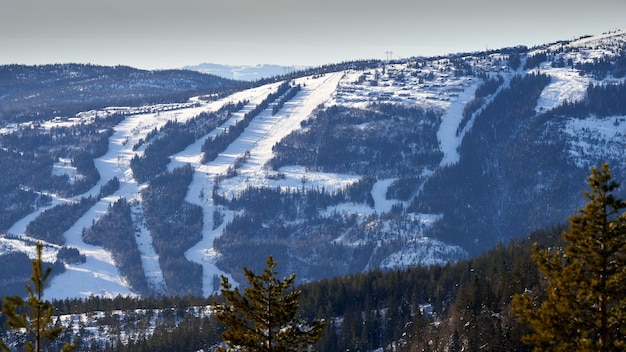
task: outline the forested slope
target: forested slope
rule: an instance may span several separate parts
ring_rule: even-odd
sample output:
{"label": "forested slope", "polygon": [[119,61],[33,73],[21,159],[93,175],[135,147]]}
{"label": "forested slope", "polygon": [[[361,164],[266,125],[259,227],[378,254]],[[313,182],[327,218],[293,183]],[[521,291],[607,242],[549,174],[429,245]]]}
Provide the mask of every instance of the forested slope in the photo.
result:
{"label": "forested slope", "polygon": [[[0,241],[2,253],[27,252],[32,240],[45,241],[45,253],[50,262],[62,257],[66,271],[53,280],[50,295],[60,298],[70,295],[184,294],[209,295],[217,291],[220,274],[241,281],[241,266],[259,270],[270,254],[303,283],[378,269],[393,270],[420,265],[442,265],[476,256],[493,247],[562,221],[582,204],[578,197],[588,170],[606,160],[618,175],[626,170],[623,154],[626,132],[624,73],[625,33],[615,32],[529,48],[522,46],[487,51],[385,61],[358,61],[313,68],[245,85],[196,73],[172,71],[158,72],[84,65],[2,66],[4,99],[13,99],[0,122],[0,167],[8,171],[0,175]],[[32,111],[11,104],[25,104],[27,93]],[[56,88],[57,96],[45,90],[46,83]],[[55,112],[46,108],[54,96]],[[79,101],[74,110],[65,108]]]}

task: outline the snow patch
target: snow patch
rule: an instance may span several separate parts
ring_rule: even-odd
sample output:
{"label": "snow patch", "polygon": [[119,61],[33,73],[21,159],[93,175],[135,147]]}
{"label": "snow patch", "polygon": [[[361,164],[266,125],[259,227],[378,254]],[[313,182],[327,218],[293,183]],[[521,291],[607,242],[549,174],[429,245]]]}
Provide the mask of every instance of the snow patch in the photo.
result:
{"label": "snow patch", "polygon": [[626,136],[626,116],[618,116],[601,118],[593,116],[583,119],[579,119],[571,118],[566,121],[563,131],[567,137],[567,152],[570,157],[578,167],[586,169],[596,165],[590,165],[589,160],[603,159],[608,161],[613,160],[623,161],[624,153],[626,146],[624,136]]}
{"label": "snow patch", "polygon": [[535,110],[537,114],[543,113],[549,110],[557,107],[561,105],[566,101],[571,103],[583,100],[586,96],[586,92],[587,88],[592,81],[590,77],[581,76],[579,72],[570,68],[551,68],[543,72],[551,76],[551,82],[541,93]]}

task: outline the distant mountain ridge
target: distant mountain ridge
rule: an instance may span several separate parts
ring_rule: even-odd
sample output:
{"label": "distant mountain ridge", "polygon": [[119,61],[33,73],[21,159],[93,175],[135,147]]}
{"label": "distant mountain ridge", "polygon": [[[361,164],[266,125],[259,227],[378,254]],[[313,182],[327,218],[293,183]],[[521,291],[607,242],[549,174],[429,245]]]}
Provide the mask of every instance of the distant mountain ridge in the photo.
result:
{"label": "distant mountain ridge", "polygon": [[112,67],[84,64],[70,63],[32,66],[28,65],[8,65],[0,66],[0,119],[4,122],[15,120],[23,120],[50,115],[72,115],[84,110],[99,109],[110,106],[134,106],[158,103],[184,101],[194,95],[228,91],[229,87],[240,89],[242,83],[233,80],[192,71],[180,70],[162,70],[148,71],[125,66],[116,66]]}
{"label": "distant mountain ridge", "polygon": [[302,66],[285,66],[269,64],[245,65],[228,65],[209,63],[204,63],[196,65],[184,66],[183,69],[214,75],[225,78],[230,79],[248,81],[255,81],[261,79],[285,75],[298,70],[306,68]]}

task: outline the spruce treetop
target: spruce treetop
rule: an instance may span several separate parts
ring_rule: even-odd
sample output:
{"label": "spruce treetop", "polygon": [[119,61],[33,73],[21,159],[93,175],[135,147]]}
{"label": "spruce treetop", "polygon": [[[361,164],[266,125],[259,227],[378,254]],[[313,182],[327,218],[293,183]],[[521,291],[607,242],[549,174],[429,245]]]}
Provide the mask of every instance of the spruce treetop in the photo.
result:
{"label": "spruce treetop", "polygon": [[543,298],[536,297],[529,292],[513,297],[513,310],[521,322],[526,323],[533,329],[533,333],[524,336],[523,341],[534,346],[536,351],[626,351],[626,264],[626,203],[614,194],[620,186],[613,178],[607,163],[600,168],[593,168],[588,179],[589,190],[584,192],[584,196],[588,201],[585,206],[569,219],[569,230],[561,234],[566,243],[566,248],[540,249],[535,245],[532,258],[545,276],[546,292]]}
{"label": "spruce treetop", "polygon": [[298,302],[302,291],[293,289],[296,274],[292,274],[281,280],[277,278],[276,263],[270,255],[266,261],[267,266],[259,276],[249,269],[243,268],[244,272],[250,286],[245,288],[242,293],[230,283],[226,277],[222,275],[222,294],[228,303],[216,305],[216,316],[228,329],[221,335],[228,349],[220,348],[219,351],[259,351],[263,352],[282,351],[312,351],[311,347],[321,336],[325,324],[319,320],[309,324],[297,318]]}

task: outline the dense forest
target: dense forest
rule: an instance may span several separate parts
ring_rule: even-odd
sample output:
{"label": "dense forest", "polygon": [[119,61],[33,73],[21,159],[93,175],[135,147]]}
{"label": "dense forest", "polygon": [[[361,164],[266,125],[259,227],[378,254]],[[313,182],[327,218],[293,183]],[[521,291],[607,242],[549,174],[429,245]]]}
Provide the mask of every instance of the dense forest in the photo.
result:
{"label": "dense forest", "polygon": [[[9,295],[14,295],[18,292],[23,292],[25,285],[30,284],[29,279],[32,273],[31,260],[26,253],[18,252],[13,252],[0,256],[0,267],[4,268],[0,272],[0,298]],[[57,275],[65,272],[65,268],[63,264],[59,259],[53,263],[45,263],[45,267],[52,268],[53,275]],[[2,316],[0,313],[0,320],[2,320]],[[31,244],[34,246],[34,242]]]}
{"label": "dense forest", "polygon": [[134,177],[141,182],[147,181],[151,178],[166,170],[167,165],[170,160],[170,156],[184,150],[185,148],[217,127],[230,117],[233,113],[243,108],[246,102],[238,102],[237,104],[231,103],[225,105],[217,111],[208,113],[204,112],[184,123],[179,123],[176,121],[169,121],[162,127],[158,131],[155,129],[143,140],[133,146],[133,149],[139,149],[142,145],[147,144],[141,156],[135,155],[130,162]]}
{"label": "dense forest", "polygon": [[[299,316],[305,320],[323,319],[328,323],[324,334],[316,345],[318,351],[372,351],[377,349],[401,351],[481,350],[500,351],[531,351],[530,347],[521,343],[520,337],[528,332],[528,327],[519,324],[509,308],[512,296],[530,289],[538,293],[544,289],[541,278],[531,258],[532,242],[543,248],[562,246],[561,234],[564,226],[532,232],[527,238],[500,245],[478,257],[441,266],[413,267],[400,270],[378,270],[321,280],[298,286],[302,292]],[[82,300],[66,300],[53,302],[59,315],[67,314],[77,317],[83,314],[92,315],[90,322],[80,319],[76,320],[81,351],[176,351],[209,350],[221,341],[220,334],[224,328],[208,311],[206,307],[222,300],[219,296],[203,297],[186,295],[137,298],[129,297],[117,297],[113,299],[94,297]],[[95,322],[100,332],[109,336],[108,342],[93,342],[86,328]],[[68,341],[70,330],[66,330],[65,335],[57,343]],[[146,334],[145,329],[156,323],[156,327],[151,334]],[[281,272],[289,272],[279,261],[277,269]],[[129,340],[120,340],[121,335],[132,336]],[[105,312],[98,315],[93,312]]]}
{"label": "dense forest", "polygon": [[202,208],[185,201],[188,186],[192,179],[193,169],[188,165],[175,169],[170,172],[165,172],[150,180],[149,186],[142,191],[142,198],[145,220],[153,240],[154,247],[159,257],[159,261],[168,291],[170,295],[200,294],[202,285],[202,268],[199,264],[190,262],[184,255],[185,251],[200,240],[203,221]]}
{"label": "dense forest", "polygon": [[[566,210],[579,201],[575,195],[582,184],[576,180],[584,180],[584,171],[570,167],[563,154],[563,139],[556,134],[545,137],[548,121],[535,116],[534,110],[541,91],[550,81],[550,76],[529,74],[513,78],[508,87],[502,89],[485,108],[478,113],[472,129],[464,138],[459,150],[461,157],[459,163],[439,170],[425,184],[421,196],[412,201],[408,211],[431,213],[454,208],[438,225],[427,231],[427,235],[452,243],[458,244],[476,254],[481,252],[480,248],[494,245],[501,241],[502,233],[517,238],[531,231],[534,225],[550,226],[550,219],[566,218]],[[538,209],[535,204],[564,204],[546,209]],[[540,192],[528,192],[531,185],[543,184]],[[485,237],[488,232],[494,237]]]}
{"label": "dense forest", "polygon": [[274,170],[286,165],[301,165],[313,170],[326,172],[353,173],[361,175],[384,177],[392,177],[409,174],[420,174],[423,168],[438,163],[442,156],[435,136],[440,120],[440,115],[434,111],[388,104],[378,104],[364,110],[333,106],[319,110],[316,114],[302,124],[302,129],[292,133],[274,146],[274,156],[269,164]]}
{"label": "dense forest", "polygon": [[88,229],[83,229],[83,238],[86,243],[97,246],[101,246],[111,252],[113,258],[122,276],[127,279],[133,289],[142,294],[149,294],[150,291],[141,262],[141,256],[135,238],[135,229],[132,221],[131,212],[131,207],[124,198],[121,198],[110,206],[106,214],[102,217]]}
{"label": "dense forest", "polygon": [[241,135],[250,122],[262,112],[269,107],[270,104],[280,97],[284,95],[283,100],[274,105],[275,110],[279,106],[284,105],[286,96],[292,98],[300,89],[296,87],[292,88],[289,82],[285,82],[279,86],[275,92],[269,94],[264,100],[249,111],[244,114],[243,117],[234,124],[228,127],[224,132],[207,138],[202,146],[201,151],[203,152],[202,163],[207,163],[214,160],[222,152]]}
{"label": "dense forest", "polygon": [[97,197],[90,196],[88,197],[82,197],[79,201],[63,203],[43,211],[32,221],[28,223],[25,233],[29,236],[38,239],[55,244],[61,245],[65,245],[65,238],[64,233],[90,208],[98,201],[102,198],[110,195],[119,189],[119,179],[113,178],[103,185]]}
{"label": "dense forest", "polygon": [[[518,47],[488,52],[382,62],[371,60],[328,65],[244,84],[185,72],[150,72],[123,67],[107,68],[88,65],[5,66],[0,69],[0,147],[0,174],[0,233],[32,213],[24,233],[3,236],[14,251],[16,238],[26,244],[44,239],[48,253],[58,253],[52,275],[63,273],[64,265],[89,262],[87,250],[68,247],[64,234],[97,203],[120,189],[120,183],[137,182],[139,191],[132,199],[118,198],[82,232],[84,242],[108,250],[125,281],[142,297],[89,298],[54,302],[58,313],[70,320],[61,341],[74,336],[83,351],[147,351],[212,350],[224,329],[211,315],[211,305],[222,300],[219,296],[203,297],[203,266],[184,255],[210,231],[217,230],[210,263],[235,281],[243,283],[242,266],[259,271],[268,255],[274,255],[281,273],[295,273],[302,296],[299,314],[306,319],[324,319],[328,325],[316,348],[322,351],[479,351],[530,351],[519,339],[528,329],[510,311],[514,294],[531,291],[544,296],[545,282],[531,259],[532,242],[543,248],[561,248],[562,227],[554,223],[567,218],[581,202],[579,195],[588,165],[602,160],[615,161],[616,174],[624,174],[623,152],[626,115],[626,51],[623,44],[611,55],[594,58],[583,44],[567,49],[566,43],[537,49]],[[296,129],[272,146],[273,158],[241,187],[228,188],[250,169],[260,150],[242,152],[224,174],[208,175],[214,186],[212,195],[188,194],[194,177],[243,135],[250,122],[261,114],[280,114],[294,104],[324,94],[294,83],[291,78],[339,71],[337,88],[311,106],[319,106]],[[116,178],[86,195],[101,180],[94,159],[105,155],[117,126],[131,116],[138,119],[165,118],[159,128],[147,127],[134,147],[129,170],[121,181]],[[181,122],[159,113],[171,108],[158,106],[87,111],[109,105],[182,102],[171,110],[196,108],[239,89],[274,82],[262,103],[231,102]],[[18,293],[28,281],[30,259],[24,253],[0,255],[2,293]],[[136,238],[149,234],[157,254],[165,286],[157,288],[146,276]],[[201,163],[171,169],[170,158],[196,142],[203,142]],[[572,100],[545,96],[570,78],[576,85]],[[446,138],[457,138],[458,162],[443,165],[449,152]],[[461,119],[454,134],[439,136],[452,112]],[[350,179],[343,185],[310,182],[309,175]],[[618,153],[572,155],[608,144]],[[74,91],[60,91],[57,106],[50,106],[56,88],[66,85]],[[188,197],[200,197],[208,207],[192,204]],[[450,250],[436,258],[437,245]],[[213,216],[212,229],[204,223],[207,215]],[[22,103],[32,95],[31,106],[24,110]],[[79,124],[70,116],[83,110]],[[607,133],[596,128],[599,122],[609,127]],[[188,102],[189,95],[208,94]],[[257,173],[264,183],[254,184]]]}
{"label": "dense forest", "polygon": [[[351,272],[367,263],[371,246],[365,246],[349,249],[331,243],[337,233],[355,225],[356,219],[335,215],[323,218],[319,216],[319,211],[330,205],[335,204],[346,199],[348,192],[331,193],[323,190],[293,191],[285,191],[269,188],[250,188],[231,201],[218,198],[219,202],[240,210],[245,205],[246,212],[236,216],[226,227],[223,233],[213,244],[223,254],[219,260],[218,265],[225,270],[232,272],[238,279],[240,263],[245,258],[251,268],[261,267],[268,254],[275,253],[277,260],[294,267],[298,266],[296,258],[312,257],[318,259],[317,265],[314,259],[304,271],[298,270],[306,280],[327,276],[329,266],[333,267],[335,272],[342,273]],[[344,257],[350,255],[352,259],[348,265]]]}
{"label": "dense forest", "polygon": [[72,116],[79,112],[105,108],[111,106],[134,106],[185,101],[191,97],[203,94],[224,94],[250,86],[250,84],[185,70],[164,70],[148,71],[125,66],[117,66],[111,67],[86,64],[55,64],[34,66],[20,65],[0,65],[0,119],[3,123],[36,120],[48,120],[58,116]]}
{"label": "dense forest", "polygon": [[[0,201],[3,205],[0,209],[0,229],[6,231],[11,224],[35,209],[49,203],[51,199],[45,192],[36,192],[41,189],[65,197],[71,197],[85,192],[95,185],[100,176],[95,167],[93,159],[102,156],[108,149],[108,139],[112,132],[112,128],[125,117],[120,114],[112,114],[108,116],[96,119],[93,123],[76,125],[71,127],[54,127],[45,132],[36,126],[22,127],[13,133],[0,134],[0,143],[4,146],[0,152],[0,168],[11,171],[0,175]],[[53,165],[65,159],[76,169],[74,175],[52,173]]]}
{"label": "dense forest", "polygon": [[[436,111],[385,104],[375,104],[369,109],[360,109],[337,106],[317,109],[311,117],[302,123],[302,128],[285,137],[273,147],[274,156],[267,165],[276,171],[276,178],[281,178],[280,168],[287,165],[301,165],[310,171],[345,173],[362,175],[359,181],[339,190],[331,192],[323,188],[309,186],[304,175],[301,189],[296,190],[262,187],[250,187],[229,199],[217,191],[212,192],[214,203],[237,213],[214,243],[214,247],[222,253],[218,260],[218,267],[236,277],[240,275],[237,269],[244,265],[254,268],[261,267],[268,255],[274,253],[276,260],[293,269],[301,282],[362,271],[369,266],[378,267],[392,252],[410,247],[408,234],[419,234],[424,226],[419,219],[406,215],[400,202],[388,214],[373,214],[364,220],[353,214],[327,211],[340,204],[351,203],[374,206],[371,190],[377,181],[384,178],[398,178],[390,184],[387,194],[407,202],[414,197],[423,181],[420,175],[424,169],[435,168],[442,156],[436,136],[441,117]],[[445,253],[446,258],[461,258],[465,255],[461,251]],[[218,178],[214,188],[219,190],[220,182]],[[442,253],[435,253],[433,257],[438,258]]]}

